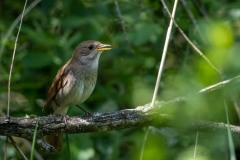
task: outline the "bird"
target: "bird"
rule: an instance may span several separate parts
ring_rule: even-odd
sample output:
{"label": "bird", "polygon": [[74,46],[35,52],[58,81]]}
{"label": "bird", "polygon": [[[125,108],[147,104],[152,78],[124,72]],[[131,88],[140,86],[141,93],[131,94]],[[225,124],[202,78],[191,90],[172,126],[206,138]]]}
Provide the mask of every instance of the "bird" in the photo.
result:
{"label": "bird", "polygon": [[[99,61],[100,56],[102,52],[111,49],[111,45],[102,43],[98,41],[94,40],[88,40],[79,44],[74,51],[71,58],[59,69],[54,79],[48,92],[46,100],[43,106],[43,111],[50,113],[48,114],[66,115],[68,110],[70,106],[75,106],[80,104],[87,100],[92,93],[94,89],[96,84],[98,71]],[[49,135],[45,136],[45,141],[53,147],[58,151],[60,151],[62,147],[62,143],[63,135],[62,133],[58,133],[54,135]]]}

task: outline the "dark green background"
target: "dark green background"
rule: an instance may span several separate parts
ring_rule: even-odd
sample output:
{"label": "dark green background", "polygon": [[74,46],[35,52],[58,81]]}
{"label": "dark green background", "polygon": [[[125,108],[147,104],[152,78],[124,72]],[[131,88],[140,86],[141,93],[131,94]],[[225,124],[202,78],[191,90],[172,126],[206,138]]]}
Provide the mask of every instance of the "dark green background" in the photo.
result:
{"label": "dark green background", "polygon": [[[160,1],[142,0],[129,1],[125,0],[117,1],[122,14],[122,20],[118,15],[115,4],[113,0],[88,0],[84,1],[78,0],[43,0],[24,17],[22,27],[18,41],[11,83],[12,99],[10,111],[10,116],[43,115],[38,102],[45,99],[49,87],[58,69],[70,58],[73,51],[80,42],[92,39],[113,45],[113,49],[101,55],[97,85],[92,95],[82,106],[92,112],[113,111],[128,108],[133,108],[150,102],[154,88],[166,34],[169,23],[169,18]],[[212,62],[221,71],[229,78],[238,75],[240,66],[239,60],[240,20],[240,3],[236,0],[229,1],[223,0],[217,1],[196,0],[187,2],[187,9],[179,2],[176,15],[176,20],[189,38],[195,43]],[[176,97],[190,94],[204,87],[222,81],[219,76],[190,46],[174,26],[171,37],[160,88],[158,100],[166,101]],[[139,159],[145,128],[132,128],[118,131],[69,135],[72,159]],[[192,159],[196,133],[186,133],[170,128],[151,128],[147,141],[145,151],[145,159],[172,159],[183,160]],[[5,48],[0,54],[0,109],[6,114],[8,76],[18,25],[3,44],[3,38],[13,22],[22,11],[24,4],[23,0],[14,1],[8,0],[0,0],[0,27],[1,47]],[[224,93],[222,91],[206,96],[197,97],[180,106],[174,106],[167,111],[180,118],[176,125],[198,118],[226,122],[225,112],[223,102]],[[212,133],[199,134],[199,140],[198,157],[204,159],[229,159],[227,133]],[[40,152],[45,159],[67,159],[66,142],[63,151],[56,155],[45,155]],[[231,123],[239,123],[234,107],[229,102],[229,111]],[[69,110],[69,115],[82,115],[82,111],[74,107]],[[20,157],[12,147],[12,154],[8,157]],[[190,19],[187,11],[190,11],[196,24]],[[172,8],[174,1],[167,1],[167,5]],[[123,21],[126,29],[126,34],[124,34],[121,21]],[[237,96],[237,90],[232,90],[233,94]],[[235,140],[236,144],[236,154],[239,143]],[[27,6],[34,2],[30,0]],[[0,141],[2,146],[4,141]]]}

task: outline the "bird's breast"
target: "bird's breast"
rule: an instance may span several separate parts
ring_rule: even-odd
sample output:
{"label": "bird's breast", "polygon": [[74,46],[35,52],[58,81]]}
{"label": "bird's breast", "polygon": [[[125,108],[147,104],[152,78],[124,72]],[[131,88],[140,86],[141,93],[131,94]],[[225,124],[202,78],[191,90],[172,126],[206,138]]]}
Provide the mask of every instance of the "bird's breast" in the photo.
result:
{"label": "bird's breast", "polygon": [[67,111],[68,107],[83,103],[92,93],[95,87],[97,78],[97,72],[90,72],[83,74],[74,74],[71,72],[70,71],[66,79],[66,83],[64,80],[64,86],[59,92],[56,98],[59,105],[60,106],[55,106],[55,110],[59,110],[59,112]]}
{"label": "bird's breast", "polygon": [[81,101],[80,103],[84,102],[92,93],[95,87],[97,78],[97,74],[95,73],[91,73],[87,75],[86,75],[84,79],[84,85],[82,94]]}

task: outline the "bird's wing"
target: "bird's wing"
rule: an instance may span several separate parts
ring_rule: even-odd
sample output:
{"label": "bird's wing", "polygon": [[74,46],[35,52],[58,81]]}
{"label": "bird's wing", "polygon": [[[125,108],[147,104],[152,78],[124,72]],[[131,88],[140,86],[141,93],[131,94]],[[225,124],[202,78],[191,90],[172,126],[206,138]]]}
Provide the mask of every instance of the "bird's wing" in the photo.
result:
{"label": "bird's wing", "polygon": [[63,67],[59,69],[56,75],[50,88],[48,92],[48,94],[47,98],[43,107],[43,111],[46,111],[50,113],[53,113],[53,108],[52,103],[55,103],[56,106],[60,106],[59,105],[57,101],[56,97],[60,90],[67,84],[67,80],[66,79],[70,70],[66,67],[68,63],[63,66]]}

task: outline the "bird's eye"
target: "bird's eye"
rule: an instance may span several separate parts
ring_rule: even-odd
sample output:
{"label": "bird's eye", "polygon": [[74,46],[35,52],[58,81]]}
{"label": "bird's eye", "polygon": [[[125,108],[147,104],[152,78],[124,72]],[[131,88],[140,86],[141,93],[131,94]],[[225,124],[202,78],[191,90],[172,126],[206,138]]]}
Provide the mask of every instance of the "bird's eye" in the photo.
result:
{"label": "bird's eye", "polygon": [[93,49],[93,45],[89,45],[88,48],[88,49],[92,50]]}

